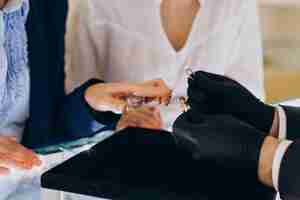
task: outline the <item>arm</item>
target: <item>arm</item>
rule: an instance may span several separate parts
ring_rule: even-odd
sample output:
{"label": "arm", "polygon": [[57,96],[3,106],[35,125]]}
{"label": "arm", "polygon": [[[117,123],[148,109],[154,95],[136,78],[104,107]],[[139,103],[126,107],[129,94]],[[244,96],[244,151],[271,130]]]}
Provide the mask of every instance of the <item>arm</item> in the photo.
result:
{"label": "arm", "polygon": [[111,112],[98,112],[91,108],[86,101],[84,96],[87,89],[91,86],[100,83],[104,83],[100,80],[96,79],[91,79],[76,89],[71,93],[65,97],[59,110],[56,122],[56,131],[64,133],[59,135],[65,135],[69,139],[74,139],[91,136],[100,130],[105,129],[113,129],[118,120],[119,120],[120,116],[115,114]]}
{"label": "arm", "polygon": [[262,148],[260,157],[259,170],[258,172],[260,181],[268,186],[275,188],[276,190],[280,192],[281,198],[285,199],[289,199],[291,197],[298,199],[300,196],[299,188],[300,186],[300,178],[299,172],[300,164],[299,160],[300,144],[298,140],[297,142],[285,141],[279,142],[273,139],[269,139],[269,141],[265,142]]}
{"label": "arm", "polygon": [[236,40],[232,48],[232,55],[229,61],[229,67],[225,70],[225,75],[232,78],[236,80],[246,87],[256,96],[261,99],[264,99],[265,95],[264,87],[263,58],[262,47],[261,40],[262,42],[260,27],[257,10],[257,1],[243,1],[246,3],[240,8],[242,9],[240,13],[242,13],[240,27]]}

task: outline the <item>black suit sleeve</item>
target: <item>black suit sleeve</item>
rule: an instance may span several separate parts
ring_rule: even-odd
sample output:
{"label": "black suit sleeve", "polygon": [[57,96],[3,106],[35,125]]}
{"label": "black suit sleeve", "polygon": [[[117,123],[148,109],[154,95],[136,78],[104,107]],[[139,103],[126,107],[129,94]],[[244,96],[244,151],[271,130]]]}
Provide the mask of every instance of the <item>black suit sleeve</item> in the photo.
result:
{"label": "black suit sleeve", "polygon": [[286,106],[282,106],[285,112],[287,119],[287,139],[292,140],[300,139],[300,107],[294,107]]}
{"label": "black suit sleeve", "polygon": [[300,199],[300,158],[299,160],[300,152],[300,140],[297,140],[299,141],[293,143],[289,148],[286,153],[282,161],[281,166],[279,178],[279,189],[283,200],[288,199],[288,200],[293,199]]}

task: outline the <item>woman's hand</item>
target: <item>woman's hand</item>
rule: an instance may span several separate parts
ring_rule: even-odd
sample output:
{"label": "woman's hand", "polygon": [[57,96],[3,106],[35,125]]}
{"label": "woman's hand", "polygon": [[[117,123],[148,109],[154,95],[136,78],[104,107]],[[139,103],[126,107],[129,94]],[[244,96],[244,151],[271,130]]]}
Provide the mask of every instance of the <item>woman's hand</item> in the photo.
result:
{"label": "woman's hand", "polygon": [[128,97],[134,96],[141,97],[144,103],[152,102],[154,101],[160,104],[168,104],[170,100],[172,91],[167,87],[163,80],[152,80],[137,84],[135,83],[127,83],[123,82],[117,83],[97,84],[91,87],[86,91],[85,98],[89,105],[94,109],[98,111],[111,111],[117,113],[122,113],[124,109],[127,104]]}
{"label": "woman's hand", "polygon": [[142,107],[140,108],[135,108],[137,109],[131,108],[125,112],[120,120],[117,125],[117,130],[125,129],[126,128],[131,127],[142,128],[158,130],[163,128],[163,124],[160,113],[158,108],[152,107]]}
{"label": "woman's hand", "polygon": [[12,137],[8,137],[0,136],[0,176],[8,174],[10,170],[8,169],[13,168],[27,169],[27,170],[31,169],[36,166],[40,166],[41,162],[37,156],[34,152],[28,149],[17,143],[16,139]]}

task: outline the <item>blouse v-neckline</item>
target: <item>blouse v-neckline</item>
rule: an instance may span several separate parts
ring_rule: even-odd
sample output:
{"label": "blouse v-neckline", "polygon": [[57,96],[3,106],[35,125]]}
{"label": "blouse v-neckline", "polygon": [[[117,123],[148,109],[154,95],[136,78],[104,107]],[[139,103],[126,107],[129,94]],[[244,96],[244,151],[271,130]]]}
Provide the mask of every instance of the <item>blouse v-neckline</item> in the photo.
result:
{"label": "blouse v-neckline", "polygon": [[175,49],[170,40],[163,25],[161,14],[161,5],[163,0],[156,0],[156,15],[158,19],[159,29],[159,33],[162,42],[173,56],[178,57],[185,55],[188,50],[193,46],[192,43],[196,31],[199,28],[200,24],[199,19],[200,21],[203,17],[205,13],[201,11],[205,8],[204,0],[197,0],[200,4],[200,8],[197,12],[192,23],[192,26],[189,32],[186,40],[183,46],[178,50]]}

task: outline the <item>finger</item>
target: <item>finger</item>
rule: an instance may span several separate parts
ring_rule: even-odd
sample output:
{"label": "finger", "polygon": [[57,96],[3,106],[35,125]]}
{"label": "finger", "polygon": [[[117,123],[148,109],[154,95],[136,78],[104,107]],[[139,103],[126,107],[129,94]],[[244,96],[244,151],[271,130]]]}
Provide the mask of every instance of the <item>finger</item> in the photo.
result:
{"label": "finger", "polygon": [[37,159],[37,156],[33,151],[26,148],[20,144],[16,143],[12,143],[14,144],[11,144],[11,146],[14,150],[15,151],[11,151],[7,153],[14,155],[14,157],[19,159],[22,160],[32,160]]}
{"label": "finger", "polygon": [[7,157],[7,158],[15,161],[25,165],[26,166],[30,167],[35,164],[39,164],[39,160],[36,154],[32,151],[26,148],[18,143],[15,137],[5,137],[1,142],[0,148],[0,152]]}
{"label": "finger", "polygon": [[160,129],[162,126],[160,120],[155,118],[153,115],[153,113],[147,113],[147,114],[140,112],[131,112],[131,113],[124,117],[120,123],[119,123],[118,127],[124,128],[125,127],[130,127],[128,126],[134,127]]}
{"label": "finger", "polygon": [[160,118],[156,117],[154,113],[152,112],[145,112],[141,113],[136,113],[136,115],[132,118],[135,119],[135,125],[136,123],[139,127],[150,128],[161,129],[162,127],[162,123]]}
{"label": "finger", "polygon": [[95,94],[104,95],[115,93],[128,93],[132,92],[136,89],[137,85],[138,84],[134,84],[123,82],[119,82],[117,83],[104,83],[98,84],[89,88],[89,91]]}
{"label": "finger", "polygon": [[16,161],[18,161],[25,164],[26,166],[30,168],[33,166],[38,166],[42,163],[41,162],[38,157],[33,151],[28,149],[17,143],[16,143],[14,144],[13,144],[15,151],[11,151],[7,153],[7,155]]}
{"label": "finger", "polygon": [[97,98],[97,100],[93,102],[91,106],[97,110],[102,111],[111,111],[117,113],[121,113],[124,109],[126,105],[126,101],[116,98],[106,95],[108,96],[102,96]]}
{"label": "finger", "polygon": [[32,169],[33,166],[31,164],[24,161],[20,161],[15,159],[12,157],[8,155],[2,154],[0,154],[0,165],[8,168],[13,167],[21,169]]}
{"label": "finger", "polygon": [[8,137],[9,139],[15,142],[17,142],[17,137]]}
{"label": "finger", "polygon": [[0,176],[4,176],[9,174],[10,172],[10,170],[9,169],[4,167],[0,167]]}
{"label": "finger", "polygon": [[170,102],[172,97],[172,91],[169,92],[171,93],[166,94],[168,95],[163,96],[160,104],[167,105],[169,105]]}
{"label": "finger", "polygon": [[157,119],[160,119],[161,117],[161,115],[159,107],[149,107],[150,111],[151,112],[152,112]]}
{"label": "finger", "polygon": [[123,120],[119,122],[116,128],[117,132],[118,131],[125,129],[129,127],[138,127],[138,125],[132,121],[127,120]]}
{"label": "finger", "polygon": [[31,150],[27,149],[25,151],[27,152],[25,152],[29,157],[30,160],[31,158],[33,165],[38,166],[39,166],[43,163],[42,162],[36,153]]}
{"label": "finger", "polygon": [[132,113],[130,113],[130,117],[134,119],[140,119],[141,121],[145,121],[149,122],[154,121],[152,122],[159,121],[160,121],[160,113],[158,108],[152,107],[143,107],[132,111]]}
{"label": "finger", "polygon": [[129,120],[124,120],[123,122],[119,124],[119,127],[118,125],[119,130],[124,129],[130,127],[142,128],[151,129],[159,129],[161,128],[157,125],[150,124],[152,123],[150,122],[145,121],[138,119],[127,119]]}
{"label": "finger", "polygon": [[135,95],[139,96],[152,97],[160,97],[169,96],[172,91],[170,90],[164,82],[164,81],[159,79],[157,80],[153,80],[147,81],[139,85],[139,86],[135,92]]}

